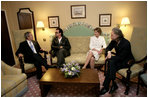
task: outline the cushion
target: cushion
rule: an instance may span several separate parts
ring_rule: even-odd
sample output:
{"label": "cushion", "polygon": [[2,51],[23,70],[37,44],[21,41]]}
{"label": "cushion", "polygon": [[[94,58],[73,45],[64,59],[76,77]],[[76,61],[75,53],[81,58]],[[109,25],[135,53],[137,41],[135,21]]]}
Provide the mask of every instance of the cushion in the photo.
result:
{"label": "cushion", "polygon": [[21,69],[16,68],[12,66],[10,66],[4,62],[2,60],[1,62],[1,70],[3,74],[4,75],[8,75],[9,74],[10,75],[21,74]]}
{"label": "cushion", "polygon": [[25,74],[20,74],[18,75],[5,75],[2,77],[1,78],[1,95],[4,95],[5,94],[16,87],[17,86],[22,82],[25,80],[27,79],[25,78],[27,78]]}
{"label": "cushion", "polygon": [[89,47],[90,37],[88,36],[86,37],[68,37],[69,41],[71,45],[71,54],[76,53],[87,53],[89,49]]}
{"label": "cushion", "polygon": [[27,79],[21,83],[16,87],[7,93],[1,96],[4,97],[20,97],[28,90],[27,83]]}
{"label": "cushion", "polygon": [[32,33],[33,37],[34,36],[33,31],[33,29],[28,29],[24,30],[15,30],[13,31],[15,46],[16,44],[16,49],[20,48],[19,47],[20,42],[24,41],[25,40],[24,35],[24,33],[28,32],[28,31]]}
{"label": "cushion", "polygon": [[[138,64],[134,64],[131,68],[131,73],[130,78],[132,78],[138,75],[140,71],[144,70],[143,69],[143,67],[142,66]],[[120,69],[118,72],[119,74],[125,77],[127,76],[127,72],[128,68],[123,68],[125,69]]]}
{"label": "cushion", "polygon": [[143,73],[145,74],[140,75],[140,77],[147,86],[147,73]]}
{"label": "cushion", "polygon": [[34,64],[28,63],[24,63],[24,67],[25,71],[29,69],[31,69],[35,67]]}
{"label": "cushion", "polygon": [[[72,54],[72,55],[65,58],[65,62],[68,63],[74,61],[80,64],[85,64],[87,53],[76,53]],[[102,53],[98,61],[95,62],[95,64],[104,64],[105,62],[105,57]],[[52,59],[53,62],[51,63],[57,63],[57,58],[56,57]]]}

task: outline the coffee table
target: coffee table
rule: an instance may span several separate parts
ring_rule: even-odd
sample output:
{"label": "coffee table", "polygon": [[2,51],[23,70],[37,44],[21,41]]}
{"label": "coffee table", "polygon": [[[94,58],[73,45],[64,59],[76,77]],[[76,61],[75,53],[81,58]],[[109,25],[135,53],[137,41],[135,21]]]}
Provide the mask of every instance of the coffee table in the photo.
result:
{"label": "coffee table", "polygon": [[65,83],[68,87],[68,84],[81,85],[88,85],[86,86],[90,85],[94,87],[93,89],[96,89],[94,90],[97,97],[98,95],[99,97],[100,85],[98,74],[98,71],[95,69],[82,69],[80,75],[80,77],[70,78],[65,78],[63,73],[59,71],[61,70],[60,69],[52,68],[50,70],[49,68],[40,80],[39,82],[40,86],[41,94],[42,97],[46,96],[48,92],[51,85],[57,85],[55,84],[65,85]]}

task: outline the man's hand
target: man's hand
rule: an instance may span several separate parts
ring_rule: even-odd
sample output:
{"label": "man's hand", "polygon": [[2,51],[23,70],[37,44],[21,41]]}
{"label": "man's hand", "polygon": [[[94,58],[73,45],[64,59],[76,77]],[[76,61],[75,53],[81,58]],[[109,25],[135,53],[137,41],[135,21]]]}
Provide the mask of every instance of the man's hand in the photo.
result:
{"label": "man's hand", "polygon": [[99,56],[101,54],[103,49],[102,49],[99,51],[98,52]]}
{"label": "man's hand", "polygon": [[19,53],[18,56],[19,58],[24,56],[22,55],[24,54]]}
{"label": "man's hand", "polygon": [[60,46],[60,48],[63,48],[63,46]]}
{"label": "man's hand", "polygon": [[91,50],[96,51],[98,51],[94,48]]}
{"label": "man's hand", "polygon": [[108,51],[108,53],[105,59],[106,60],[111,58],[111,51]]}
{"label": "man's hand", "polygon": [[44,49],[40,49],[40,51],[46,51]]}

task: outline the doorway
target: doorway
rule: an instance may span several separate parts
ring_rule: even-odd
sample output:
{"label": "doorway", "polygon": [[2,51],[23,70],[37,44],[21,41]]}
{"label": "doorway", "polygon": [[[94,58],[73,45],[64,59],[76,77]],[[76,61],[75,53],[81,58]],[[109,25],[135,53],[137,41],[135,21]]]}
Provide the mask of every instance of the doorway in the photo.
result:
{"label": "doorway", "polygon": [[2,60],[9,65],[11,65],[11,66],[15,64],[13,53],[12,48],[11,41],[10,40],[8,27],[6,17],[5,11],[1,11],[1,60]]}

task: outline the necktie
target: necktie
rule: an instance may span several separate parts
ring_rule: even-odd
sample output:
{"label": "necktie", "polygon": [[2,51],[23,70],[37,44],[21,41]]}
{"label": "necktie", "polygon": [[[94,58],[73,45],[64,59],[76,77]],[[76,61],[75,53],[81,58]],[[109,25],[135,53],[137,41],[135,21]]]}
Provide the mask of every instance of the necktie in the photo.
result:
{"label": "necktie", "polygon": [[31,42],[30,40],[30,47],[35,54],[34,47]]}

